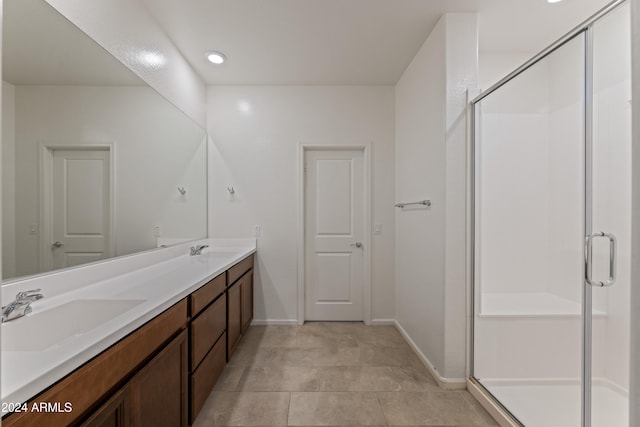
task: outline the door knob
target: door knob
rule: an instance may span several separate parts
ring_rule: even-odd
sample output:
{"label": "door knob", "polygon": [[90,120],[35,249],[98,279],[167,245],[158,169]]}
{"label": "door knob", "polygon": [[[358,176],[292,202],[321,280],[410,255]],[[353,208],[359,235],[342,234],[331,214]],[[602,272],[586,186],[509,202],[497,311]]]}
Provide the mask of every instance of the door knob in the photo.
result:
{"label": "door knob", "polygon": [[357,242],[350,244],[350,246],[358,248],[361,248],[362,247],[362,243],[360,242]]}
{"label": "door knob", "polygon": [[61,242],[59,241],[55,241],[57,242],[52,243],[51,248],[52,246],[52,250],[53,249],[59,248],[65,245]]}

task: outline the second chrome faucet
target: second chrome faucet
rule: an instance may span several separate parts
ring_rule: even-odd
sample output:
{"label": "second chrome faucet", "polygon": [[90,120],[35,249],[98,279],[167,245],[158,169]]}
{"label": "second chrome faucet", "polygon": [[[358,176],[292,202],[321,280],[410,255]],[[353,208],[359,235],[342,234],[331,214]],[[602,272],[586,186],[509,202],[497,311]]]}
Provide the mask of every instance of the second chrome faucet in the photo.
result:
{"label": "second chrome faucet", "polygon": [[33,290],[19,292],[16,296],[15,300],[1,308],[2,312],[1,320],[3,323],[17,318],[22,317],[31,312],[31,303],[44,297],[44,295],[40,293],[41,289],[37,289]]}

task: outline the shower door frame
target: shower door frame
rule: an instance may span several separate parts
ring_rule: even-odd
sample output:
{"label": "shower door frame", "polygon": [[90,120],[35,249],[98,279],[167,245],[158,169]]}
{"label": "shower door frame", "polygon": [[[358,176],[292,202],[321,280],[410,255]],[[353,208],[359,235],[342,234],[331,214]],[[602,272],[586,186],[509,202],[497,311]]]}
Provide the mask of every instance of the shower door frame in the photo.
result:
{"label": "shower door frame", "polygon": [[[584,166],[583,197],[584,237],[592,234],[592,198],[593,160],[592,156],[593,134],[593,25],[629,0],[614,0],[599,11],[476,97],[469,102],[470,114],[470,189],[471,193],[469,213],[470,217],[470,267],[471,287],[470,293],[471,305],[471,313],[469,341],[469,374],[477,386],[492,399],[494,403],[515,420],[517,419],[475,376],[474,352],[475,348],[476,285],[477,279],[476,272],[476,172],[477,168],[476,145],[479,141],[476,112],[477,104],[485,98],[572,40],[584,33],[584,63],[583,122]],[[592,357],[592,288],[583,275],[582,297],[582,322],[581,427],[591,427]]]}

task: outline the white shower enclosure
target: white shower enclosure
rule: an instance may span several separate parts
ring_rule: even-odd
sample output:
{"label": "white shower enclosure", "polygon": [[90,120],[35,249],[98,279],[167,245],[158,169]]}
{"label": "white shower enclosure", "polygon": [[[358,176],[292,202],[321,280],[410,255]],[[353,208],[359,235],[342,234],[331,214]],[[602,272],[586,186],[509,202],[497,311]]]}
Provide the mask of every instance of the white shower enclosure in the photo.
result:
{"label": "white shower enclosure", "polygon": [[474,134],[473,259],[473,291],[472,378],[521,424],[533,427],[607,427],[628,426],[630,307],[631,163],[631,48],[629,3],[618,0],[472,101]]}

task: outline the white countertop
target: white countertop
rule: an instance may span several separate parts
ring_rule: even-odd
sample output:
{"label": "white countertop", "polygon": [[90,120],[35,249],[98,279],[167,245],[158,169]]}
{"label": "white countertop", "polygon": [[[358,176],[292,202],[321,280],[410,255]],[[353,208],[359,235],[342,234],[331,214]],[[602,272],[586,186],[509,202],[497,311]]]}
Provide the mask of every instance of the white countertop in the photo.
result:
{"label": "white countertop", "polygon": [[[219,241],[213,240],[196,243],[209,243],[211,247],[204,250],[201,256],[191,256],[187,255],[188,244],[171,249],[178,255],[134,270],[56,294],[52,284],[51,296],[47,296],[46,276],[26,281],[22,287],[19,282],[11,284],[14,289],[26,290],[39,286],[46,297],[32,304],[33,311],[26,316],[2,324],[0,353],[1,363],[1,399],[3,403],[25,402],[109,347],[244,258],[256,251],[255,240],[246,239]],[[100,314],[92,310],[95,304],[100,305],[100,300],[113,305],[122,300],[121,312],[104,320],[99,319]],[[70,302],[79,314],[77,319],[56,320],[58,316],[51,314],[65,311],[59,307]],[[47,348],[39,349],[38,335],[49,339],[57,335],[63,337]],[[70,322],[77,322],[81,333],[70,335],[69,328]],[[135,260],[133,256],[120,260],[116,259],[108,262],[128,262],[133,266]],[[84,269],[84,274],[90,277],[92,266]],[[63,273],[56,276],[55,280],[65,280]],[[86,325],[96,321],[95,327]],[[147,261],[153,259],[146,253]],[[114,271],[123,271],[121,266]]]}

